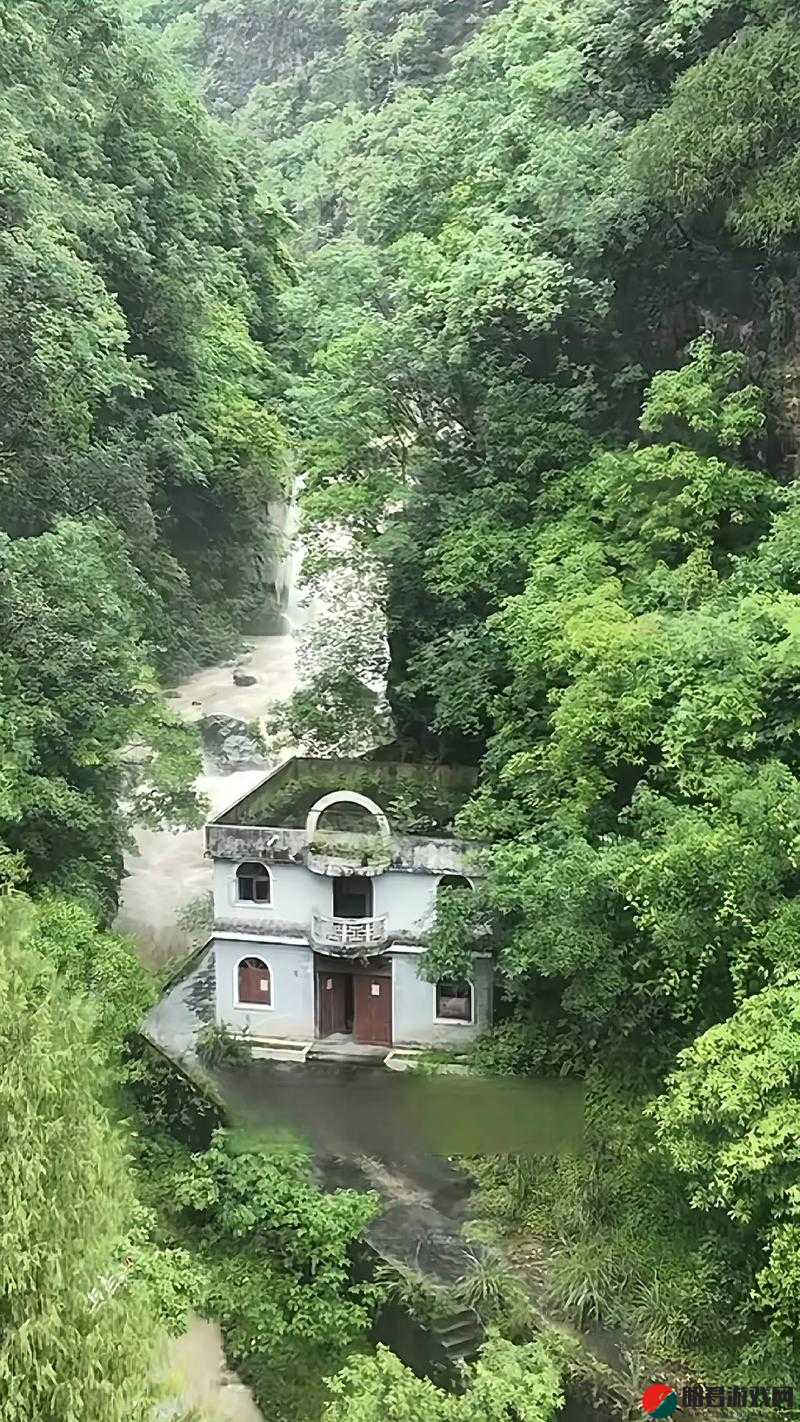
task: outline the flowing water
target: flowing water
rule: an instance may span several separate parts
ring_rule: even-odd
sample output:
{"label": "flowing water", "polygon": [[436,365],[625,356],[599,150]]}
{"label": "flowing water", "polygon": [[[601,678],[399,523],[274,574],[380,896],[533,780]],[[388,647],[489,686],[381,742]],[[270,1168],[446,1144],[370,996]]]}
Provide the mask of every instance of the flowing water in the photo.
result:
{"label": "flowing water", "polygon": [[[202,830],[177,832],[141,830],[136,837],[136,850],[127,858],[117,926],[136,943],[144,961],[156,968],[179,954],[187,947],[188,933],[177,926],[179,912],[211,890],[210,862],[204,858]],[[286,559],[288,588],[284,616],[273,634],[250,638],[251,651],[241,666],[258,680],[251,686],[236,686],[231,665],[211,667],[195,673],[171,693],[172,705],[191,722],[207,715],[219,714],[250,722],[260,720],[268,704],[288,697],[296,687],[295,632],[316,614],[315,604],[301,608],[293,585],[299,555]],[[170,1381],[185,1409],[196,1407],[213,1422],[266,1422],[249,1389],[226,1366],[219,1327],[197,1317],[191,1320],[185,1334],[170,1346],[168,1362]],[[208,763],[196,786],[215,812],[244,795],[264,774],[263,767],[223,773]]]}
{"label": "flowing water", "polygon": [[[344,1111],[329,1110],[321,1140],[319,1115],[306,1119],[313,1091],[277,1092],[293,1099],[289,1115],[318,1148],[322,1181],[328,1188],[343,1185],[378,1189],[387,1208],[376,1226],[375,1246],[387,1257],[396,1257],[415,1267],[425,1267],[419,1251],[429,1245],[429,1267],[434,1270],[447,1245],[460,1248],[457,1238],[469,1209],[463,1178],[440,1156],[420,1156],[416,1130],[408,1131],[381,1160],[354,1141],[346,1103],[356,1084],[365,1090],[375,1073],[351,1080],[352,1070],[327,1068],[329,1087],[335,1082]],[[189,944],[189,931],[178,926],[179,911],[211,892],[210,862],[204,858],[203,831],[140,831],[126,867],[117,926],[136,943],[143,959],[155,968],[181,954]],[[282,625],[250,640],[251,651],[242,668],[258,679],[251,687],[235,685],[232,664],[199,670],[171,693],[172,705],[190,721],[209,715],[222,715],[249,722],[261,720],[268,704],[288,697],[297,686],[296,633],[326,612],[320,603],[302,607],[292,587],[298,556],[287,562],[287,595]],[[194,1317],[183,1336],[171,1345],[168,1362],[170,1382],[184,1408],[200,1408],[210,1422],[267,1422],[248,1389],[226,1366],[219,1327],[213,1323]],[[263,766],[224,773],[208,761],[197,785],[216,813],[248,792],[264,774]],[[263,1124],[264,1086],[248,1101],[246,1082],[226,1083],[241,1122],[253,1128]],[[285,1084],[314,1085],[297,1081],[307,1068],[287,1068]],[[331,1132],[342,1132],[342,1141],[330,1141]],[[381,1074],[382,1091],[393,1085]],[[252,1086],[256,1072],[244,1074]]]}
{"label": "flowing water", "polygon": [[197,1409],[208,1422],[265,1422],[263,1415],[253,1399],[251,1392],[227,1366],[220,1328],[215,1324],[194,1316],[190,1321],[185,1334],[171,1345],[167,1365],[170,1390],[176,1389],[180,1395],[180,1404],[183,1409]]}
{"label": "flowing water", "polygon": [[[143,960],[153,967],[160,967],[187,947],[187,933],[178,927],[179,912],[211,890],[210,862],[204,858],[203,831],[140,830],[136,835],[136,850],[126,859],[126,877],[123,881],[117,927],[137,944]],[[319,613],[318,603],[302,606],[293,587],[288,589],[282,629],[274,634],[251,637],[248,644],[253,650],[236,664],[257,679],[253,686],[236,686],[233,665],[212,666],[195,673],[170,693],[172,707],[192,722],[208,715],[221,715],[248,722],[260,722],[269,704],[287,698],[297,687],[295,635]],[[264,774],[264,766],[225,773],[207,761],[196,788],[208,800],[211,811],[216,813],[248,792]]]}

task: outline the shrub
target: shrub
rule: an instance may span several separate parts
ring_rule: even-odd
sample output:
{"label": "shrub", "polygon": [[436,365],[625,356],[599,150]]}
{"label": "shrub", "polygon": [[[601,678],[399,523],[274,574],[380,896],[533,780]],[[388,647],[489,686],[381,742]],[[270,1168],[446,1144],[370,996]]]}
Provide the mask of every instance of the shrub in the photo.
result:
{"label": "shrub", "polygon": [[248,1045],[232,1033],[225,1024],[209,1023],[201,1030],[196,1039],[197,1055],[204,1065],[211,1067],[224,1065],[239,1066],[248,1064],[252,1058]]}

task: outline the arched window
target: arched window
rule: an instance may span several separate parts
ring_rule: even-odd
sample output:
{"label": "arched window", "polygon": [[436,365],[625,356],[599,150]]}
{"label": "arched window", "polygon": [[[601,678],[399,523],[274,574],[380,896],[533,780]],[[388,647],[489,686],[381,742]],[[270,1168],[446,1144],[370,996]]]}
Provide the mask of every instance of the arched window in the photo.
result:
{"label": "arched window", "polygon": [[472,986],[468,983],[457,983],[447,980],[442,980],[436,984],[436,1020],[444,1022],[458,1022],[471,1024],[473,1020],[473,997]]}
{"label": "arched window", "polygon": [[253,862],[247,862],[240,865],[236,872],[236,891],[238,901],[260,904],[271,904],[271,882],[270,873],[264,864]]}
{"label": "arched window", "polygon": [[462,889],[471,890],[473,886],[470,880],[463,875],[453,874],[445,874],[440,877],[437,887],[437,894],[440,890],[447,889]]}
{"label": "arched window", "polygon": [[241,959],[237,968],[237,1006],[272,1007],[271,970],[264,960],[254,957]]}

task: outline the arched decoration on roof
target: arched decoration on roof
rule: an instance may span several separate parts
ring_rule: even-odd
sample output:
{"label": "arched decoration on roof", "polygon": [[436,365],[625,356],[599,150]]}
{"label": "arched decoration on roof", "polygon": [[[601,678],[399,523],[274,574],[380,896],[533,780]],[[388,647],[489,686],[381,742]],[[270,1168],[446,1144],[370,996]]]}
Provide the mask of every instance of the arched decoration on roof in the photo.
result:
{"label": "arched decoration on roof", "polygon": [[442,890],[458,889],[459,890],[472,890],[474,886],[473,882],[465,875],[449,872],[440,876],[437,887],[437,893]]}
{"label": "arched decoration on roof", "polygon": [[358,792],[342,791],[329,793],[316,802],[309,812],[306,823],[306,835],[310,842],[316,833],[320,817],[325,811],[334,805],[342,803],[354,804],[368,811],[375,819],[380,836],[387,841],[392,837],[388,820],[382,809],[372,800]]}

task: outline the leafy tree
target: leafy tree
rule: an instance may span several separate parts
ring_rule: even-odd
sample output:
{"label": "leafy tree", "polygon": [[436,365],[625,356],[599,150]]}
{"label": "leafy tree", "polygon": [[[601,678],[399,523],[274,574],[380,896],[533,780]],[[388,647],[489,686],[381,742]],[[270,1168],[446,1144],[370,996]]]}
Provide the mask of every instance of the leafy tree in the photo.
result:
{"label": "leafy tree", "polygon": [[[435,0],[347,0],[292,8],[299,39],[292,54],[271,0],[220,1],[202,16],[213,90],[227,65],[237,132],[266,187],[284,197],[297,228],[298,283],[279,298],[278,356],[289,368],[280,405],[303,472],[304,532],[314,577],[347,561],[381,569],[389,651],[388,700],[398,736],[428,754],[480,764],[482,781],[458,828],[493,845],[482,903],[444,905],[428,957],[430,972],[464,974],[477,929],[489,926],[512,1021],[497,1041],[497,1056],[515,1069],[579,1070],[601,1059],[655,1086],[694,1039],[774,1015],[777,1041],[800,956],[797,919],[799,538],[796,253],[798,15],[788,0],[517,0],[478,7]],[[737,1284],[714,1338],[743,1339],[741,1358],[765,1376],[765,1316],[780,1330],[784,1359],[796,1345],[796,1222],[734,1221],[719,1204],[701,1217],[697,1286],[653,1253],[648,1277],[628,1265],[643,1220],[623,1191],[620,1266],[612,1240],[595,1249],[596,1219],[579,1194],[568,1227],[578,1244],[560,1273],[563,1297],[592,1302],[617,1291],[616,1322],[641,1327],[667,1351],[691,1348],[703,1316],[723,1312],[721,1280]],[[367,735],[367,655],[356,666],[324,667],[289,711],[289,730],[332,747],[340,730]],[[366,1413],[396,1396],[435,1418],[467,1402],[439,1397],[384,1362],[367,1364]],[[676,1094],[696,1130],[740,1130],[704,1089],[706,1064]],[[119,334],[110,318],[74,398],[85,405],[106,362],[120,362]],[[268,21],[274,38],[252,65],[229,63],[244,29]],[[670,1325],[657,1330],[659,1289],[669,1289]],[[127,408],[138,371],[117,370]],[[194,443],[179,468],[199,464]],[[103,303],[90,282],[81,299]],[[630,1148],[646,1155],[646,1132]]]}
{"label": "leafy tree", "polygon": [[448,1395],[426,1379],[420,1379],[386,1348],[379,1345],[375,1357],[358,1357],[328,1383],[334,1399],[324,1410],[324,1422],[380,1422],[485,1422],[503,1422],[511,1412],[525,1422],[550,1422],[563,1402],[558,1354],[544,1341],[518,1346],[499,1338],[491,1338],[472,1372],[468,1389],[463,1396]]}
{"label": "leafy tree", "polygon": [[789,986],[769,988],[745,1001],[729,1019],[709,1029],[679,1056],[677,1069],[668,1080],[666,1092],[650,1108],[661,1130],[662,1147],[677,1172],[685,1178],[692,1206],[703,1211],[722,1210],[756,1236],[756,1247],[765,1261],[757,1276],[755,1298],[777,1332],[785,1337],[795,1334],[800,1282],[797,1245],[800,1238],[800,1188],[798,1184],[798,1099],[800,992],[794,980]]}
{"label": "leafy tree", "polygon": [[[103,518],[115,526],[151,594],[146,631],[159,659],[188,663],[219,648],[260,591],[255,555],[268,536],[265,502],[281,487],[282,434],[274,411],[275,367],[266,349],[274,337],[276,292],[285,279],[281,221],[267,200],[260,199],[228,133],[215,122],[119,0],[73,0],[66,24],[56,3],[0,5],[0,71],[9,80],[3,87],[0,160],[7,211],[0,256],[0,306],[3,316],[2,384],[4,476],[0,491],[0,526],[13,537],[38,535],[63,518]],[[229,593],[229,608],[213,607]]]}
{"label": "leafy tree", "polygon": [[123,938],[100,928],[90,911],[81,903],[48,895],[37,902],[35,919],[28,946],[45,960],[47,978],[55,972],[62,989],[72,996],[88,998],[94,1007],[94,1038],[105,1052],[111,1069],[124,1072],[124,1052],[132,1037],[139,1031],[143,1018],[155,999],[155,987],[149,975],[136,958],[133,946]]}
{"label": "leafy tree", "polygon": [[800,999],[795,985],[771,988],[746,1000],[731,1017],[711,1028],[680,1054],[677,1070],[668,1080],[666,1093],[653,1108],[666,1148],[676,1168],[689,1178],[692,1205],[702,1209],[723,1208],[735,1219],[765,1225],[794,1213],[796,1202],[796,1161],[793,1153],[797,1138],[796,1076],[798,1068],[797,1027]]}
{"label": "leafy tree", "polygon": [[[0,536],[0,619],[4,632],[0,664],[2,770],[0,774],[0,835],[16,878],[25,877],[33,889],[54,886],[92,896],[105,913],[114,905],[128,826],[132,821],[197,823],[200,810],[189,787],[200,766],[196,739],[163,704],[148,666],[142,627],[150,595],[123,552],[119,535],[108,528],[65,522],[52,532],[21,540]],[[125,762],[124,751],[138,742],[140,750]]]}
{"label": "leafy tree", "polygon": [[366,568],[348,576],[343,570],[318,584],[323,607],[315,616],[308,630],[297,637],[297,665],[301,686],[290,698],[274,705],[266,719],[266,729],[277,744],[303,748],[309,755],[359,755],[390,739],[388,709],[381,691],[388,661],[384,626],[380,608],[381,584]]}
{"label": "leafy tree", "polygon": [[370,1287],[350,1284],[350,1250],[377,1209],[375,1197],[346,1190],[323,1195],[311,1181],[305,1152],[292,1146],[269,1154],[238,1151],[218,1132],[209,1151],[192,1157],[190,1168],[175,1175],[172,1187],[174,1203],[198,1232],[199,1255],[208,1273],[206,1306],[222,1323],[235,1356],[277,1358],[309,1347],[321,1353],[332,1347],[344,1350],[364,1332],[369,1321]]}

